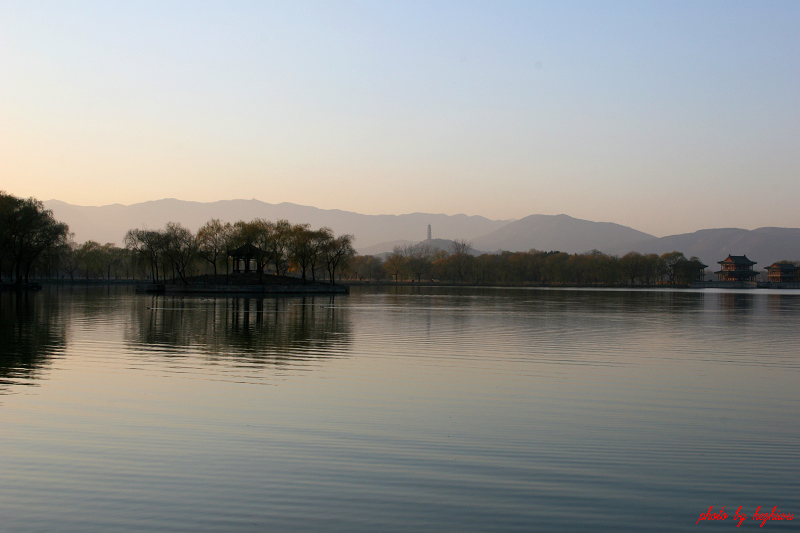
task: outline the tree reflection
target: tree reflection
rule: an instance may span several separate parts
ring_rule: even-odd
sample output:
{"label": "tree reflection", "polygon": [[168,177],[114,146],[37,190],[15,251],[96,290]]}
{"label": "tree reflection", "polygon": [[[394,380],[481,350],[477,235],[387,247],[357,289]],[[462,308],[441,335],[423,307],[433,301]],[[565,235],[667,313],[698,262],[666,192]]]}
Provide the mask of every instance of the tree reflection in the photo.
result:
{"label": "tree reflection", "polygon": [[0,292],[0,370],[0,391],[11,384],[35,384],[35,380],[41,378],[41,370],[48,365],[54,354],[62,351],[66,345],[66,324],[59,312],[57,292],[44,291],[39,293],[17,292]]}
{"label": "tree reflection", "polygon": [[184,355],[188,353],[200,353],[212,360],[245,360],[250,364],[296,364],[302,361],[342,355],[350,342],[350,319],[348,309],[335,306],[337,295],[263,298],[262,297],[198,298],[154,295],[148,298],[137,299],[132,311],[133,315],[126,341],[137,346],[160,350],[166,355]]}

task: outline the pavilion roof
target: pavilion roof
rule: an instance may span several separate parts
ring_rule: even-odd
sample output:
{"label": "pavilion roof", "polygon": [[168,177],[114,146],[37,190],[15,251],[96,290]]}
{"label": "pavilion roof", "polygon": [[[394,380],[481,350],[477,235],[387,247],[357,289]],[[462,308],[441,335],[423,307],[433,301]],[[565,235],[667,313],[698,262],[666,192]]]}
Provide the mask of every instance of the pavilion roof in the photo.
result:
{"label": "pavilion roof", "polygon": [[720,264],[725,263],[745,264],[750,265],[755,265],[756,263],[748,258],[744,255],[738,256],[733,255],[729,255],[725,260],[717,262]]}
{"label": "pavilion roof", "polygon": [[247,258],[253,258],[258,256],[263,255],[263,251],[257,247],[249,243],[232,250],[228,251],[228,255],[232,257]]}
{"label": "pavilion roof", "polygon": [[782,263],[776,262],[766,268],[769,270],[779,270],[782,272],[790,272],[800,270],[800,267],[791,263]]}

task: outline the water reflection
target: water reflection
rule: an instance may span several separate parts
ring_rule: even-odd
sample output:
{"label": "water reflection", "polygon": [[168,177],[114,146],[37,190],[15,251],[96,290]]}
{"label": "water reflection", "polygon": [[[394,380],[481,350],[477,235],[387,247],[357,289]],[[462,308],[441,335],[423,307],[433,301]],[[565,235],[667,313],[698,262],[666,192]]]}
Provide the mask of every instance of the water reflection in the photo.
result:
{"label": "water reflection", "polygon": [[33,293],[0,292],[0,367],[0,393],[10,384],[22,384],[33,385],[55,354],[63,351],[67,341],[67,330],[66,323],[58,308],[58,294],[53,292]]}
{"label": "water reflection", "polygon": [[753,311],[755,299],[753,293],[746,293],[727,292],[723,293],[719,293],[719,301],[721,309],[728,314],[736,314]]}
{"label": "water reflection", "polygon": [[800,311],[800,298],[795,294],[790,294],[772,293],[767,296],[767,308],[769,313],[773,315],[792,315],[797,316]]}
{"label": "water reflection", "polygon": [[132,319],[125,340],[134,347],[161,351],[166,354],[199,353],[213,360],[245,360],[250,364],[295,364],[301,361],[343,355],[351,341],[351,327],[349,309],[335,305],[337,296],[318,296],[263,298],[238,297],[234,298],[188,298],[173,296],[153,296],[136,299],[131,309]]}
{"label": "water reflection", "polygon": [[45,387],[3,398],[0,476],[6,481],[0,503],[4,531],[405,531],[423,528],[432,531],[696,531],[697,516],[711,505],[754,510],[759,505],[796,512],[799,428],[796,424],[800,295],[752,291],[740,299],[723,292],[416,288],[410,289],[355,289],[348,297],[212,298],[136,295],[129,289],[62,290],[34,295],[0,295],[1,380],[47,372]]}

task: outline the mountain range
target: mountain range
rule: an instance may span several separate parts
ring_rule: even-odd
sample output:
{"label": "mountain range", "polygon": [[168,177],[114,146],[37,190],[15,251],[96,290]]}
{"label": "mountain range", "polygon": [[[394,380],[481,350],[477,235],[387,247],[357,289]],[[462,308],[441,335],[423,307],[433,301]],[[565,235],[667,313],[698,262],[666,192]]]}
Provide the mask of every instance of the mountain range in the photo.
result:
{"label": "mountain range", "polygon": [[705,229],[686,234],[658,237],[618,224],[577,219],[566,215],[532,215],[519,220],[493,220],[478,216],[415,213],[400,215],[367,215],[338,210],[328,210],[288,203],[271,204],[255,200],[229,200],[207,203],[164,199],[128,205],[78,206],[55,200],[43,202],[58,220],[66,222],[74,233],[77,242],[92,240],[102,243],[110,242],[120,245],[126,232],[133,228],[161,228],[169,221],[178,222],[194,231],[213,218],[231,222],[264,218],[269,220],[286,219],[293,223],[308,223],[314,228],[328,226],[338,235],[346,233],[355,235],[355,247],[361,254],[377,254],[391,251],[394,246],[421,242],[426,236],[429,223],[435,239],[463,239],[471,242],[474,249],[491,252],[501,251],[556,250],[571,253],[580,253],[595,249],[608,253],[622,255],[631,251],[660,254],[678,250],[688,257],[695,256],[712,268],[728,255],[746,255],[762,268],[778,260],[800,260],[800,228],[782,228],[768,227],[751,230],[735,228]]}
{"label": "mountain range", "polygon": [[340,210],[328,210],[288,203],[271,204],[255,200],[229,200],[206,203],[167,199],[129,205],[79,206],[55,200],[44,201],[44,205],[53,212],[56,218],[67,223],[79,243],[88,240],[121,244],[127,231],[133,228],[160,229],[169,221],[178,222],[195,232],[210,219],[215,218],[229,222],[259,218],[270,220],[286,219],[293,223],[308,223],[314,228],[328,226],[337,234],[352,234],[356,237],[355,246],[359,249],[390,241],[418,241],[425,238],[428,224],[432,225],[439,237],[453,239],[482,235],[506,225],[511,220],[492,220],[479,216],[415,213],[400,215],[366,215]]}

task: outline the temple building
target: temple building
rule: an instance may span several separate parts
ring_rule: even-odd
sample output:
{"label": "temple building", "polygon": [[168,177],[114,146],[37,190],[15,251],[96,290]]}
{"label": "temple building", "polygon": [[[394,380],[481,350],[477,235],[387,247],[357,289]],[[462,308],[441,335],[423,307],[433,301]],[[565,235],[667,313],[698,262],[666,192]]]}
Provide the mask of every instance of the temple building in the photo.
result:
{"label": "temple building", "polygon": [[721,265],[722,270],[714,272],[718,277],[718,281],[727,281],[744,282],[753,281],[758,274],[752,267],[757,263],[747,258],[746,255],[738,256],[729,255],[725,260],[717,262]]}
{"label": "temple building", "polygon": [[771,282],[784,283],[794,283],[798,282],[798,271],[800,271],[800,267],[788,262],[777,262],[767,267],[768,275],[768,280]]}

